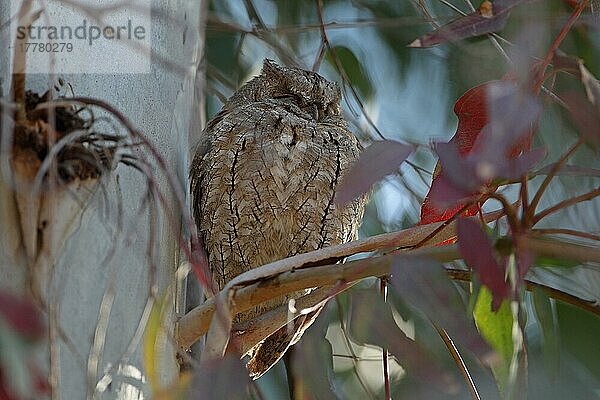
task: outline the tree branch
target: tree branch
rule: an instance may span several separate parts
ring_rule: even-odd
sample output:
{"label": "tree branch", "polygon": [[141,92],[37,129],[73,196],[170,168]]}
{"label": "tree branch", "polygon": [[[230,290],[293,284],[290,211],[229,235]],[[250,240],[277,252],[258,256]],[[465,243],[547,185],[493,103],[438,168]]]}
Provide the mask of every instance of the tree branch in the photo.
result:
{"label": "tree branch", "polygon": [[[242,312],[274,298],[303,289],[318,287],[325,287],[346,282],[354,282],[367,277],[380,276],[389,273],[391,262],[398,255],[388,255],[358,260],[345,263],[313,267],[309,266],[299,269],[293,267],[274,276],[264,278],[234,290],[233,300],[235,313]],[[183,348],[188,348],[207,332],[215,309],[215,300],[211,298],[182,317],[178,323],[178,342]],[[457,247],[453,245],[449,246],[428,248],[413,250],[410,254],[415,256],[419,255],[434,258],[441,262],[454,260],[460,257]],[[270,264],[249,272],[260,270],[269,266]],[[320,251],[304,254],[309,255]],[[285,260],[291,260],[296,257],[292,257]],[[312,293],[324,293],[316,291]]]}

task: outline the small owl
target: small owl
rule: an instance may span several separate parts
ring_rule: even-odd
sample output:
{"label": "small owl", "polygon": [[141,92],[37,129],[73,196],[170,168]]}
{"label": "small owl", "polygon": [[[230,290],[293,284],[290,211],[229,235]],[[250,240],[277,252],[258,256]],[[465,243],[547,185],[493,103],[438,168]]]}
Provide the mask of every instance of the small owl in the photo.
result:
{"label": "small owl", "polygon": [[[335,189],[350,166],[358,158],[361,147],[341,116],[339,87],[316,73],[295,68],[282,67],[270,60],[265,60],[261,74],[242,86],[227,102],[202,133],[191,167],[191,189],[194,217],[204,243],[214,281],[221,290],[228,281],[242,273],[265,264],[297,254],[347,242],[356,239],[366,200],[360,199],[340,209],[334,203]],[[316,317],[317,313],[297,318],[291,331],[286,325],[257,345],[249,352],[250,360],[247,365],[250,375],[256,379],[278,361],[289,347],[299,340],[302,333]],[[238,315],[234,321],[246,321],[304,294],[304,292],[276,299]]]}

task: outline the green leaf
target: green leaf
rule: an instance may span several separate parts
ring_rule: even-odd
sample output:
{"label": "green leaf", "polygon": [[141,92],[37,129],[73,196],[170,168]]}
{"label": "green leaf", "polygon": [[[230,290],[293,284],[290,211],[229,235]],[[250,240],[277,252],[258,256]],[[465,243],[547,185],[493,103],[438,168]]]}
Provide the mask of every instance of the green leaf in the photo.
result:
{"label": "green leaf", "polygon": [[163,323],[170,305],[168,292],[163,296],[157,298],[152,306],[144,334],[143,347],[143,355],[145,374],[153,392],[156,393],[160,390],[160,374],[161,368],[160,363],[161,357],[160,357],[166,343],[166,333]]}
{"label": "green leaf", "polygon": [[492,312],[492,297],[490,291],[483,285],[479,291],[474,312],[474,316],[477,327],[482,336],[501,357],[501,362],[492,368],[501,390],[505,388],[508,378],[509,368],[513,354],[513,339],[512,335],[513,323],[513,316],[510,309],[509,301],[505,300],[496,312]]}
{"label": "green leaf", "polygon": [[598,316],[573,306],[560,302],[556,302],[559,332],[561,345],[568,351],[569,355],[573,357],[587,369],[586,373],[591,373],[596,379],[600,379],[600,346],[597,345],[600,334],[600,319]]}
{"label": "green leaf", "polygon": [[371,80],[366,73],[360,61],[350,49],[344,46],[335,46],[326,56],[327,61],[335,68],[336,65],[335,56],[338,58],[352,86],[365,98],[370,98],[374,92]]}
{"label": "green leaf", "polygon": [[572,268],[582,264],[576,261],[547,257],[536,257],[535,262],[535,266],[542,267],[553,267],[568,268]]}
{"label": "green leaf", "polygon": [[532,295],[533,305],[535,313],[541,328],[542,336],[542,350],[544,361],[544,365],[548,373],[551,377],[556,378],[559,371],[560,346],[557,328],[557,319],[556,314],[552,307],[551,300],[544,289],[534,288]]}

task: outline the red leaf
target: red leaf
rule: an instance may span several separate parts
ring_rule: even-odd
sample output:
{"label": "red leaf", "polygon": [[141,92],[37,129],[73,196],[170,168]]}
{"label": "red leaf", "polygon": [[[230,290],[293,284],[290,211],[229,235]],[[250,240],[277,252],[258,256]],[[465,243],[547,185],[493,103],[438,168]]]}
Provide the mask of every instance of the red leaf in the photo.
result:
{"label": "red leaf", "polygon": [[498,263],[494,255],[492,246],[487,236],[478,223],[472,220],[465,218],[459,218],[457,225],[457,232],[459,249],[465,261],[477,274],[481,282],[491,291],[493,299],[492,304],[494,310],[497,310],[503,300],[508,297],[509,290],[508,285],[505,279],[505,271]]}
{"label": "red leaf", "polygon": [[42,337],[44,333],[44,327],[37,309],[29,300],[16,296],[7,292],[0,291],[0,317],[4,318],[12,329],[33,339],[37,339]]}
{"label": "red leaf", "polygon": [[[545,149],[539,149],[529,152],[533,131],[532,127],[541,113],[541,105],[530,93],[520,90],[512,80],[498,80],[484,83],[467,91],[455,104],[454,110],[459,120],[456,133],[448,143],[437,143],[436,148],[439,158],[431,188],[421,209],[421,224],[447,220],[463,207],[466,199],[476,200],[479,193],[483,190],[496,190],[489,184],[496,178],[516,178],[526,172],[545,155]],[[472,206],[464,214],[468,216],[476,215],[479,206]]]}
{"label": "red leaf", "polygon": [[372,185],[384,177],[397,171],[401,163],[409,156],[413,149],[412,147],[392,140],[384,140],[372,143],[367,149],[363,151],[358,160],[345,175],[341,183],[336,189],[335,202],[338,205],[343,205],[348,203],[366,193],[371,189]]}
{"label": "red leaf", "polygon": [[476,140],[483,127],[488,124],[488,115],[487,92],[490,85],[503,81],[490,81],[471,88],[456,101],[454,108],[454,112],[458,118],[458,122],[457,131],[450,141],[450,143],[456,143],[460,155],[466,155],[471,151]]}
{"label": "red leaf", "polygon": [[[449,142],[455,144],[458,148],[459,155],[466,155],[471,151],[476,140],[483,127],[488,123],[487,102],[487,89],[490,84],[501,81],[490,81],[472,88],[462,95],[456,102],[454,107],[454,111],[458,118],[458,124],[456,132]],[[432,203],[432,192],[445,190],[446,182],[440,182],[441,165],[438,160],[430,190],[425,198],[421,208],[420,224],[427,224],[442,221],[446,221],[456,214],[464,205],[459,204],[446,208],[435,207]],[[472,216],[477,214],[480,206],[474,205],[463,214],[467,216]]]}
{"label": "red leaf", "polygon": [[437,44],[469,38],[500,30],[503,28],[513,7],[521,3],[527,2],[524,0],[496,0],[492,2],[488,0],[484,0],[479,9],[442,26],[434,31],[424,35],[412,42],[408,47],[430,47]]}
{"label": "red leaf", "polygon": [[[440,208],[433,205],[432,196],[436,196],[436,192],[442,192],[448,194],[452,187],[449,187],[443,176],[434,178],[429,192],[425,198],[421,207],[421,218],[418,224],[428,224],[436,222],[445,221],[453,217],[465,205],[458,203],[448,208]],[[469,216],[475,216],[479,211],[479,205],[473,205],[466,210],[462,215]]]}

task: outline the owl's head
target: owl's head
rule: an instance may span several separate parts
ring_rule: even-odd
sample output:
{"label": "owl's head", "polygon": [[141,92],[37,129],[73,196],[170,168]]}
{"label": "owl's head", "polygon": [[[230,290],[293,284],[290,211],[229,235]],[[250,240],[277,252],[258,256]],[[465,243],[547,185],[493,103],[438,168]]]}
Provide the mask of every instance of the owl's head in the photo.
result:
{"label": "owl's head", "polygon": [[249,82],[240,90],[246,98],[256,101],[272,99],[279,99],[296,105],[319,121],[332,116],[340,116],[341,112],[340,101],[341,96],[339,87],[337,83],[329,81],[317,73],[297,68],[283,67],[271,60],[265,58],[261,74]]}

